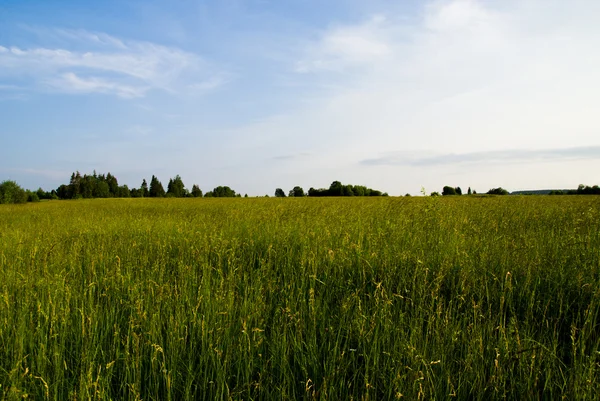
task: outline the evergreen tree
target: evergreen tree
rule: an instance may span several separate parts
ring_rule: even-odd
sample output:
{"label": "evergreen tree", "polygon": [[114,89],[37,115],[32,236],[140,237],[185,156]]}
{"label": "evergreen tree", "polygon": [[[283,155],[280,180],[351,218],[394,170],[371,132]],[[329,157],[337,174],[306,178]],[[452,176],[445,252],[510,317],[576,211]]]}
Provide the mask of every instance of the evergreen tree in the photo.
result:
{"label": "evergreen tree", "polygon": [[148,185],[145,179],[144,178],[140,188],[141,192],[141,196],[144,197],[148,197],[149,195]]}
{"label": "evergreen tree", "polygon": [[56,193],[59,199],[69,199],[69,196],[70,190],[68,185],[62,184],[57,188]]}
{"label": "evergreen tree", "polygon": [[96,185],[96,191],[94,196],[97,198],[106,198],[110,197],[110,193],[109,186],[107,182],[99,178]]}
{"label": "evergreen tree", "polygon": [[153,175],[151,181],[149,191],[149,196],[152,197],[164,197],[165,195],[165,191],[163,187],[161,182]]}
{"label": "evergreen tree", "polygon": [[185,187],[183,182],[180,176],[176,174],[176,177],[169,180],[167,194],[168,195],[175,197],[184,197],[185,195]]}
{"label": "evergreen tree", "polygon": [[118,181],[116,177],[114,177],[109,171],[106,176],[106,183],[108,184],[109,190],[109,196],[114,197],[118,196],[119,189]]}
{"label": "evergreen tree", "polygon": [[203,195],[202,191],[201,190],[198,185],[194,184],[192,187],[191,194],[192,197],[202,197]]}
{"label": "evergreen tree", "polygon": [[93,198],[94,196],[95,188],[97,184],[96,182],[97,180],[92,176],[84,175],[82,181],[81,179],[80,188],[80,192],[83,198]]}
{"label": "evergreen tree", "polygon": [[77,198],[81,194],[80,190],[81,182],[82,178],[78,170],[76,173],[72,173],[72,174],[69,185],[68,186],[68,198],[73,199]]}

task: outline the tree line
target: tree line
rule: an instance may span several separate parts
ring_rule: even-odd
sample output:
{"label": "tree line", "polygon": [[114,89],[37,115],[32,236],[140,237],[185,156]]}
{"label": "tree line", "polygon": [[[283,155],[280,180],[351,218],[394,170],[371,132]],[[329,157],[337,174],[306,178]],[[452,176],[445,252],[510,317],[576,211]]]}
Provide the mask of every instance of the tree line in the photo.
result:
{"label": "tree line", "polygon": [[[311,187],[306,194],[301,186],[295,186],[288,194],[289,197],[300,197],[304,196],[315,197],[331,197],[354,196],[388,196],[388,193],[382,193],[381,191],[372,189],[365,186],[357,185],[345,185],[338,181],[333,181],[329,188],[324,188],[316,189]],[[275,192],[275,197],[286,197],[285,193],[281,188],[277,188]]]}
{"label": "tree line", "polygon": [[[444,196],[454,196],[458,195],[459,196],[463,194],[461,187],[444,186],[441,195]],[[505,189],[501,187],[496,188],[492,188],[485,194],[492,195],[509,195],[509,192]],[[469,187],[466,195],[476,195],[477,193],[476,191],[472,191],[470,187]],[[437,192],[432,192],[430,196],[438,196],[441,194]]]}
{"label": "tree line", "polygon": [[[539,195],[600,195],[600,187],[597,185],[591,186],[580,184],[576,190],[546,190],[524,191],[517,191],[516,194]],[[442,196],[463,195],[462,191],[460,187],[444,186],[441,194]],[[509,191],[501,187],[491,189],[485,194],[492,195],[510,195]],[[470,186],[468,190],[468,195],[477,194],[476,190],[472,192]],[[437,192],[434,192],[430,195],[435,196],[441,195]]]}
{"label": "tree line", "polygon": [[[200,198],[225,197],[241,197],[241,195],[228,186],[219,186],[205,193],[195,183],[189,191],[185,186],[181,177],[177,175],[169,180],[166,191],[161,181],[153,174],[149,183],[144,178],[139,188],[130,188],[126,185],[120,185],[116,176],[110,173],[104,174],[99,174],[95,171],[91,174],[82,174],[77,171],[72,173],[68,184],[62,184],[56,190],[46,191],[40,188],[36,191],[23,190],[15,181],[6,181],[0,184],[0,203],[23,203],[29,201],[64,199],[117,198],[141,198],[148,197],[152,198],[171,197],[183,198],[188,197]],[[358,196],[387,196],[389,194],[360,185],[345,185],[338,181],[334,181],[329,188],[316,189],[311,187],[306,193],[301,186],[296,186],[289,191],[287,195],[280,187],[275,190],[275,197],[291,197]]]}
{"label": "tree line", "polygon": [[551,195],[600,195],[600,188],[597,184],[591,187],[583,184],[580,184],[576,190],[554,190],[549,193]]}
{"label": "tree line", "polygon": [[83,176],[77,171],[72,174],[69,183],[59,186],[55,192],[56,196],[60,199],[116,198],[165,197],[202,197],[202,192],[197,185],[193,185],[191,191],[187,190],[180,176],[177,175],[169,180],[166,192],[162,182],[153,174],[149,184],[144,178],[139,188],[130,188],[126,185],[119,185],[117,177],[110,173],[104,174],[98,174],[94,171],[91,175],[84,174]]}
{"label": "tree line", "polygon": [[153,174],[149,184],[144,178],[139,188],[130,188],[126,185],[119,185],[118,179],[110,173],[104,174],[98,174],[94,171],[91,175],[86,174],[82,175],[79,171],[72,173],[68,184],[62,184],[57,189],[50,191],[44,191],[41,187],[36,191],[23,190],[15,181],[8,180],[0,183],[0,203],[18,203],[33,202],[41,200],[108,198],[137,198],[148,197],[152,198],[171,197],[183,198],[188,197],[241,197],[228,186],[219,186],[204,194],[198,185],[194,184],[190,191],[186,188],[180,176],[177,175],[169,180],[166,191],[160,180]]}
{"label": "tree line", "polygon": [[[189,191],[179,175],[169,179],[166,191],[156,176],[152,175],[150,183],[143,179],[139,188],[130,188],[126,185],[119,185],[117,178],[110,173],[104,174],[87,174],[81,175],[78,170],[72,174],[68,184],[61,185],[55,190],[45,192],[41,187],[36,191],[24,190],[14,181],[8,180],[0,183],[0,204],[34,202],[41,200],[67,199],[108,198],[137,198],[148,197],[152,198],[173,197],[182,198],[191,197],[195,198],[226,197],[242,197],[228,186],[218,186],[211,191],[204,193],[195,183]],[[359,185],[343,184],[339,181],[333,181],[329,188],[322,188],[316,189],[312,187],[306,192],[299,186],[295,186],[286,194],[284,190],[280,188],[275,189],[275,197],[316,197],[389,196],[384,192]],[[555,190],[544,192],[552,195],[600,195],[600,189],[599,185],[589,186],[581,184],[576,190]],[[441,195],[446,196],[464,195],[461,187],[444,186]],[[490,189],[486,194],[493,195],[509,195],[506,189],[499,187]],[[469,187],[466,195],[478,194]],[[430,196],[440,196],[439,192],[432,192]]]}
{"label": "tree line", "polygon": [[196,198],[201,197],[241,197],[233,190],[227,186],[219,186],[204,194],[198,185],[194,184],[190,191],[186,188],[181,177],[177,175],[169,180],[166,191],[160,180],[153,174],[149,184],[144,178],[139,188],[130,188],[126,185],[120,186],[116,177],[110,173],[97,175],[95,171],[92,175],[81,175],[78,171],[71,175],[70,181],[68,185],[62,185],[55,191],[59,199],[98,198],[127,198],[131,197],[136,198],[148,197],[152,198],[171,197],[179,198],[192,197]]}

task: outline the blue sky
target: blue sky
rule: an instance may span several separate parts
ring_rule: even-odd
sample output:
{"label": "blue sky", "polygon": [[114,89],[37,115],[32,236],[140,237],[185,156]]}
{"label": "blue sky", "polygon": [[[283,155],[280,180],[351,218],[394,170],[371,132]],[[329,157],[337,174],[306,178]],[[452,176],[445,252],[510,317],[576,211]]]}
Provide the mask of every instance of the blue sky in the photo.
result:
{"label": "blue sky", "polygon": [[0,0],[0,180],[13,179],[26,188],[52,189],[68,181],[71,172],[111,172],[123,183],[135,188],[154,174],[164,183],[179,173],[188,188],[197,183],[205,192],[221,184],[250,195],[272,194],[277,187],[328,187],[333,180],[373,187],[396,195],[438,190],[446,184],[483,191],[499,186],[512,190],[535,188],[574,188],[580,183],[600,183],[600,120],[598,110],[600,87],[600,27],[597,23],[600,2],[589,0],[436,0],[432,1],[338,0],[105,1],[101,2]]}

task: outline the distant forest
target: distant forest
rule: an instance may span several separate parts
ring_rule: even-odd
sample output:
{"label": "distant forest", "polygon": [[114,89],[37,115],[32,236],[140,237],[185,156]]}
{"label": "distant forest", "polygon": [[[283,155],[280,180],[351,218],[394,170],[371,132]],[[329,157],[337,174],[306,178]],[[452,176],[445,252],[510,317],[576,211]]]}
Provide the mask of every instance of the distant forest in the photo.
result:
{"label": "distant forest", "polygon": [[[567,190],[535,190],[515,191],[511,193],[505,189],[501,187],[491,189],[484,194],[491,195],[600,195],[600,188],[597,184],[592,187],[580,184],[577,189]],[[462,191],[460,187],[444,186],[441,195],[445,196],[462,195]],[[476,190],[472,192],[470,186],[467,195],[477,194]],[[437,192],[432,192],[430,196],[438,196],[441,194]]]}
{"label": "distant forest", "polygon": [[[76,199],[107,198],[141,198],[146,197],[155,198],[170,197],[181,198],[192,197],[196,198],[203,197],[207,198],[216,197],[242,197],[228,186],[219,186],[205,193],[196,184],[192,185],[191,190],[187,189],[179,175],[170,179],[165,190],[161,181],[153,175],[149,183],[144,178],[139,188],[130,188],[126,185],[119,185],[118,179],[110,173],[104,174],[82,174],[78,171],[72,174],[68,184],[62,184],[56,190],[44,191],[41,187],[36,191],[23,190],[15,181],[5,181],[0,184],[0,203],[16,203],[33,202],[41,200]],[[296,186],[286,194],[281,188],[276,188],[274,197],[291,197],[350,196],[387,196],[389,194],[360,185],[344,185],[338,181],[334,181],[328,189],[320,189],[310,188],[307,193],[301,186]]]}
{"label": "distant forest", "polygon": [[[192,197],[196,198],[203,197],[207,198],[216,197],[242,197],[228,186],[219,186],[205,193],[196,184],[192,185],[191,190],[186,188],[180,176],[177,175],[169,180],[166,190],[156,176],[152,176],[149,184],[144,178],[139,188],[130,188],[126,185],[119,185],[117,178],[110,173],[104,174],[98,174],[94,171],[92,175],[82,175],[77,171],[72,174],[68,184],[60,185],[56,190],[44,191],[41,187],[36,191],[24,190],[14,181],[5,181],[0,184],[0,204],[34,202],[42,200],[108,198],[137,198],[148,197],[152,198],[173,197],[179,198]],[[388,194],[365,186],[344,184],[339,181],[335,181],[327,188],[310,188],[306,193],[300,185],[294,187],[286,193],[282,188],[276,188],[274,197],[371,197],[388,196]],[[555,190],[523,191],[512,194],[575,195],[600,195],[600,188],[597,184],[591,187],[582,184],[575,190]],[[460,187],[444,186],[441,194],[433,191],[430,196],[454,196],[463,194]],[[500,187],[490,189],[486,194],[493,195],[511,195],[508,191]],[[466,195],[478,194],[469,188]]]}

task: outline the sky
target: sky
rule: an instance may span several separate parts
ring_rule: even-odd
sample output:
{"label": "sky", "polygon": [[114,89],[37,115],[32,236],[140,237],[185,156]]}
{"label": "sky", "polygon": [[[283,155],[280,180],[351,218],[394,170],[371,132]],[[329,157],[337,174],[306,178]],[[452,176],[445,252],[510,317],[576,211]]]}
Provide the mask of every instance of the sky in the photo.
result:
{"label": "sky", "polygon": [[500,186],[509,190],[577,188],[578,184],[600,184],[600,0],[393,0],[105,0],[101,2],[22,0],[0,0],[0,181],[11,178],[27,189],[53,189],[69,181],[72,171],[110,173],[132,189],[155,175],[164,183],[179,173],[188,189],[195,183],[205,192],[222,184],[249,196],[272,194],[276,188],[328,188],[332,181],[368,186],[395,195],[440,191],[445,184],[483,192]]}

